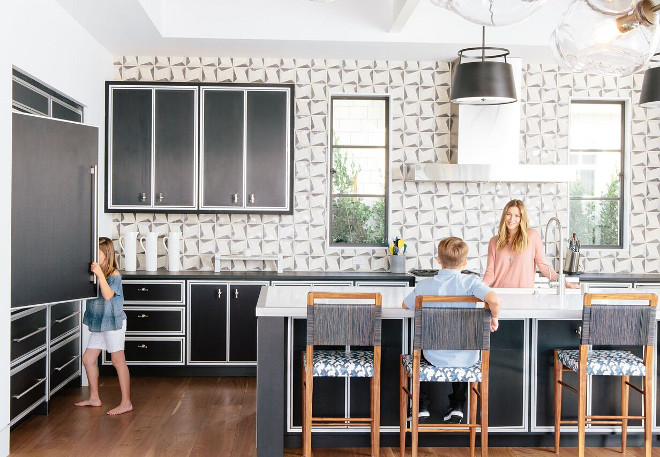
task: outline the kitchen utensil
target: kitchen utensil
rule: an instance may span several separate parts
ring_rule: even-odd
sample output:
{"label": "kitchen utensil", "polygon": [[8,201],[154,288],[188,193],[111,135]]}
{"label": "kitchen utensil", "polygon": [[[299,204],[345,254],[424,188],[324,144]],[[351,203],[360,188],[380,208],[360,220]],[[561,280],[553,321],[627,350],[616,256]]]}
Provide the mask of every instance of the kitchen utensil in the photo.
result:
{"label": "kitchen utensil", "polygon": [[580,246],[580,242],[577,238],[575,233],[573,233],[572,237],[569,241],[569,248],[566,253],[563,268],[565,274],[572,275],[579,274]]}
{"label": "kitchen utensil", "polygon": [[179,232],[169,232],[168,235],[163,238],[162,242],[168,255],[168,271],[179,271],[180,267],[181,233]]}
{"label": "kitchen utensil", "polygon": [[[145,265],[146,263],[145,271],[157,271],[157,247],[158,233],[154,232],[148,232],[145,237],[140,238],[140,243],[145,253]],[[146,247],[144,242],[146,239]]]}
{"label": "kitchen utensil", "polygon": [[123,267],[125,271],[136,271],[136,264],[137,238],[140,232],[134,231],[126,233],[119,238],[119,243],[124,256],[124,263]]}

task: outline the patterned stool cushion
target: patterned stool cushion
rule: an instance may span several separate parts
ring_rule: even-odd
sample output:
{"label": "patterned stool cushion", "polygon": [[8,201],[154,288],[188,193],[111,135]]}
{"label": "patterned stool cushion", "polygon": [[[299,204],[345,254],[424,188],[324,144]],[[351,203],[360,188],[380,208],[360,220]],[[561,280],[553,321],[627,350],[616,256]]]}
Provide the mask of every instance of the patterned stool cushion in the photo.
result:
{"label": "patterned stool cushion", "polygon": [[[587,375],[633,376],[644,376],[645,372],[645,367],[642,359],[629,352],[617,350],[593,350],[588,352],[587,361]],[[558,353],[558,358],[561,363],[577,373],[579,362],[579,350],[563,350]]]}
{"label": "patterned stool cushion", "polygon": [[[420,381],[437,382],[481,382],[482,376],[480,361],[470,367],[437,367],[422,358],[420,366]],[[403,360],[403,368],[410,377],[412,373],[413,355],[404,355]]]}
{"label": "patterned stool cushion", "polygon": [[313,376],[320,377],[372,377],[374,373],[373,358],[373,351],[351,351],[347,352],[343,350],[315,350],[313,354]]}

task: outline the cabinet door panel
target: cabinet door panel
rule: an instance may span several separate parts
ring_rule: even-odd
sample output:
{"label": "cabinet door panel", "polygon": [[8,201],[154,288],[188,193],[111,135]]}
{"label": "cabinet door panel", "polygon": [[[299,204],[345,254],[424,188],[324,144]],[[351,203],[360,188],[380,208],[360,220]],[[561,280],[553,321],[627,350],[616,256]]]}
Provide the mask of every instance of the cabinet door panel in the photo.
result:
{"label": "cabinet door panel", "polygon": [[154,206],[195,207],[196,130],[196,90],[187,89],[175,90],[156,89],[155,94],[155,171]]}
{"label": "cabinet door panel", "polygon": [[247,361],[256,362],[257,354],[257,321],[255,312],[257,302],[261,289],[262,285],[230,285],[230,333],[229,338],[230,342],[229,357],[230,361]]}
{"label": "cabinet door panel", "polygon": [[[247,133],[246,166],[247,171],[246,182],[246,207],[261,207],[284,208],[287,204],[288,185],[287,172],[289,166],[287,144],[287,93],[283,91],[248,91],[247,98]],[[251,201],[250,195],[254,195],[254,202]]]}
{"label": "cabinet door panel", "polygon": [[[244,91],[214,90],[203,90],[202,177],[203,181],[201,207],[240,207],[243,203],[243,169],[244,129]],[[238,195],[235,202],[233,195]]]}
{"label": "cabinet door panel", "polygon": [[[127,89],[113,88],[112,93],[112,104],[110,144],[111,172],[111,200],[110,204],[114,206],[151,206],[151,167],[152,145],[152,89]],[[144,201],[141,197],[142,193],[147,197]]]}
{"label": "cabinet door panel", "polygon": [[194,362],[219,362],[227,360],[226,348],[227,303],[227,286],[211,284],[192,284],[190,288],[190,323],[188,337],[190,348],[189,361]]}
{"label": "cabinet door panel", "polygon": [[98,145],[98,128],[86,125],[15,113],[12,116],[12,145],[11,266],[11,305],[15,307],[73,300],[97,296],[96,287],[90,279],[90,263],[98,246],[98,240],[93,239],[95,219],[93,215],[94,196],[92,168],[97,163]]}
{"label": "cabinet door panel", "polygon": [[[536,364],[537,377],[531,381],[536,383],[536,426],[554,426],[554,387],[553,383],[554,377],[553,358],[555,349],[576,349],[579,345],[579,338],[577,334],[578,329],[581,325],[581,321],[551,321],[539,320],[538,324]],[[575,395],[564,388],[562,396],[562,419],[569,420],[577,420],[577,405]],[[565,382],[572,386],[577,387],[577,374],[566,372],[563,376]]]}

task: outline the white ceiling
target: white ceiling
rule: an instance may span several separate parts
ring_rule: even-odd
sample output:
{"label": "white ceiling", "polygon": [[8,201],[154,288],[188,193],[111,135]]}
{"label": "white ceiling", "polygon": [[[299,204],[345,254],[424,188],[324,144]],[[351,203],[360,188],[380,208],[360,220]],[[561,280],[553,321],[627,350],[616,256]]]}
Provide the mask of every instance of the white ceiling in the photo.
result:
{"label": "white ceiling", "polygon": [[[337,0],[327,3],[302,0],[56,0],[113,55],[198,56],[412,60],[453,60],[459,48],[478,45],[481,40],[481,27],[425,0]],[[572,0],[547,0],[545,5],[526,21],[511,26],[487,28],[486,45],[509,47],[513,56],[521,57],[527,62],[553,62],[548,46],[549,36]]]}

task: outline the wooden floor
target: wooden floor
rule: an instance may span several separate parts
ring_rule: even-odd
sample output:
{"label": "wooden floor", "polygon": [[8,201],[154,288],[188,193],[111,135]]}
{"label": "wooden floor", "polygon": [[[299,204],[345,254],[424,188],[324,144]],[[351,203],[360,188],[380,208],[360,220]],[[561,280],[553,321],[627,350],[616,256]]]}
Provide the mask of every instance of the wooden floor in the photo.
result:
{"label": "wooden floor", "polygon": [[[51,401],[49,416],[32,416],[11,431],[11,456],[84,457],[106,456],[193,457],[255,457],[256,378],[154,377],[137,377],[132,379],[132,399],[135,411],[115,418],[104,414],[119,402],[119,389],[116,377],[102,378],[100,389],[103,406],[99,408],[76,408],[73,403],[87,397],[87,388],[69,388],[60,393]],[[489,448],[489,457],[506,457],[555,456],[551,449],[508,448]],[[314,457],[369,457],[369,448],[327,449],[314,449]],[[459,457],[469,455],[466,448],[424,448],[419,451],[420,457]],[[587,457],[622,456],[616,449],[588,448]],[[381,457],[399,457],[398,448],[382,448]],[[571,457],[577,454],[574,448],[563,448],[560,457]],[[301,457],[300,449],[290,449],[285,452],[286,457]],[[628,450],[627,456],[643,456],[642,448]],[[660,448],[653,452],[653,457],[660,457]]]}

